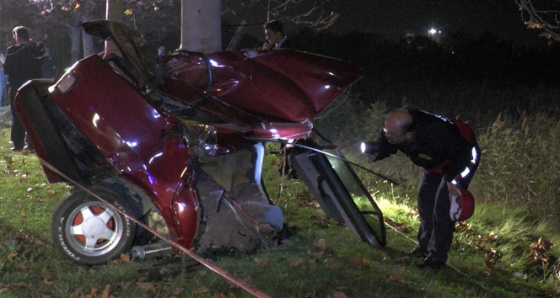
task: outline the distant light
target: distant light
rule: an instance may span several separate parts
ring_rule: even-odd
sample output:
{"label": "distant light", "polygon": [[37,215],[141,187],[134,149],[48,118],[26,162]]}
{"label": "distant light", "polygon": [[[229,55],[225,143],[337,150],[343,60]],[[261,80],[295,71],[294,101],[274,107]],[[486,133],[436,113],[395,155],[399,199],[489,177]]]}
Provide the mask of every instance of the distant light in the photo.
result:
{"label": "distant light", "polygon": [[431,35],[436,35],[434,34],[438,33],[438,30],[437,30],[433,28],[432,28],[427,32]]}

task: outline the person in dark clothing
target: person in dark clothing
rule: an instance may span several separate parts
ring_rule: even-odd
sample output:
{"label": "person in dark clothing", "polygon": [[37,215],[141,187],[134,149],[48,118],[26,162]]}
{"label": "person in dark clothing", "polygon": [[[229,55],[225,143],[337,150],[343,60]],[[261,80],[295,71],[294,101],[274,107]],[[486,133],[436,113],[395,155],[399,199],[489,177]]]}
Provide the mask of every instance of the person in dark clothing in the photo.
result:
{"label": "person in dark clothing", "polygon": [[264,27],[265,41],[262,48],[266,50],[273,49],[287,48],[287,37],[284,32],[283,23],[278,20],[273,20],[264,24],[263,29]]}
{"label": "person in dark clothing", "polygon": [[[10,148],[14,151],[22,151],[25,141],[25,129],[14,107],[14,100],[18,89],[29,80],[42,77],[42,62],[44,55],[44,44],[32,42],[29,35],[29,30],[25,27],[19,26],[14,28],[12,32],[16,45],[12,46],[7,49],[4,67],[4,71],[8,78],[8,82],[10,89],[10,100],[12,116],[11,139],[14,147]],[[29,150],[32,150],[31,143],[27,142]]]}
{"label": "person in dark clothing", "polygon": [[445,266],[451,246],[455,229],[455,222],[450,215],[451,202],[450,198],[454,195],[458,195],[461,189],[466,190],[478,167],[480,156],[480,151],[471,128],[461,121],[417,109],[400,109],[390,112],[386,119],[378,141],[369,144],[374,148],[365,153],[371,162],[381,160],[399,151],[405,154],[415,164],[425,169],[418,191],[418,206],[420,221],[420,225],[417,237],[418,243],[410,254],[423,257],[422,267],[430,267],[435,268]]}

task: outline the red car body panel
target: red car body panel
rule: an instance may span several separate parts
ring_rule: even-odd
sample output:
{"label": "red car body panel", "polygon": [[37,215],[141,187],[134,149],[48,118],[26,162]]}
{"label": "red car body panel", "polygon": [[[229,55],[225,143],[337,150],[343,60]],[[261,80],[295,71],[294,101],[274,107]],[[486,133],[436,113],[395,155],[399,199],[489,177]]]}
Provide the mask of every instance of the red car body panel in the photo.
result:
{"label": "red car body panel", "polygon": [[[197,219],[195,198],[191,195],[173,202],[176,197],[177,188],[189,158],[188,149],[181,144],[179,137],[166,136],[164,132],[168,131],[174,118],[163,115],[155,108],[123,78],[119,76],[98,56],[94,55],[83,60],[74,67],[71,72],[77,79],[74,88],[69,94],[63,95],[56,92],[51,92],[51,98],[95,145],[100,152],[123,174],[134,178],[154,198],[154,202],[162,212],[165,218],[170,220],[176,217]],[[183,239],[189,239],[186,244],[190,245],[196,231],[187,231],[185,235],[181,235],[181,231],[171,231]],[[169,227],[177,227],[173,222],[168,222]],[[42,158],[44,153],[37,150],[37,154]],[[172,206],[177,207],[174,213]],[[124,117],[129,114],[133,117]]]}

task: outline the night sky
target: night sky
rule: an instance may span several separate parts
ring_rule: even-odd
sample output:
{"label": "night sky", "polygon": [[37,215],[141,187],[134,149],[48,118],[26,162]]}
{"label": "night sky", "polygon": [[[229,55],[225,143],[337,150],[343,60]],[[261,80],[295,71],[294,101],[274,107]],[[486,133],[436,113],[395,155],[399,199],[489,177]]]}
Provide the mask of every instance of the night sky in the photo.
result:
{"label": "night sky", "polygon": [[341,13],[339,20],[330,30],[337,32],[356,31],[362,31],[378,33],[384,38],[395,39],[402,37],[407,33],[424,34],[432,27],[442,30],[443,34],[461,30],[475,38],[487,29],[499,36],[517,43],[526,44],[535,43],[538,39],[538,31],[526,29],[520,17],[521,13],[513,0],[338,0],[331,6],[334,10]]}

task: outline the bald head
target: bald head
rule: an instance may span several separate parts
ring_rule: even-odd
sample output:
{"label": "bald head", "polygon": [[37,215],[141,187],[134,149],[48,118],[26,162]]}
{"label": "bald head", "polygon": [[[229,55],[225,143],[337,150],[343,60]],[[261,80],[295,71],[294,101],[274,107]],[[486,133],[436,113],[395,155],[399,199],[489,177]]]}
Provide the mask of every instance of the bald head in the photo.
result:
{"label": "bald head", "polygon": [[410,135],[412,128],[413,118],[409,111],[404,109],[397,109],[390,112],[386,119],[384,128],[385,136],[389,142],[393,144],[398,144],[410,140]]}

